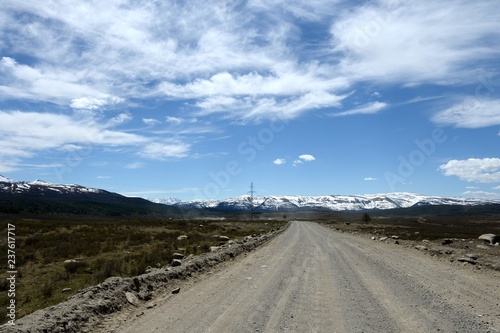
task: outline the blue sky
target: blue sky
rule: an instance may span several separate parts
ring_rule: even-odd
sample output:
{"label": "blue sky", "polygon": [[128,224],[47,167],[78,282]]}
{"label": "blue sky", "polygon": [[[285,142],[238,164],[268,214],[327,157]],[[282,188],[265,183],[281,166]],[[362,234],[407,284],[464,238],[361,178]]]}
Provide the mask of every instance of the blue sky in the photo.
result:
{"label": "blue sky", "polygon": [[287,194],[293,195],[354,194],[405,191],[425,194],[500,198],[500,74],[500,2],[495,0],[434,2],[429,0],[331,1],[318,0],[178,1],[4,1],[0,12],[0,174],[16,180],[41,179],[57,183],[74,183],[141,197],[176,197],[184,200],[223,198],[246,194],[252,181],[259,195]]}

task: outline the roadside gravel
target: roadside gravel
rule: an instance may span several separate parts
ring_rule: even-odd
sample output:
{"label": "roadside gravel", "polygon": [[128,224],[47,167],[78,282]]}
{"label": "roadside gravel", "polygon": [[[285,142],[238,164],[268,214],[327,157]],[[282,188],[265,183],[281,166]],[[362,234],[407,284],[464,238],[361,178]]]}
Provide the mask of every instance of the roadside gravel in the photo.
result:
{"label": "roadside gravel", "polygon": [[137,309],[135,313],[109,321],[102,331],[132,333],[149,332],[338,332],[374,333],[387,332],[425,332],[500,333],[500,279],[495,275],[463,269],[427,256],[417,250],[374,241],[366,237],[337,232],[315,223],[307,222],[293,222],[285,232],[264,246],[174,295],[170,295],[156,302],[154,306]]}

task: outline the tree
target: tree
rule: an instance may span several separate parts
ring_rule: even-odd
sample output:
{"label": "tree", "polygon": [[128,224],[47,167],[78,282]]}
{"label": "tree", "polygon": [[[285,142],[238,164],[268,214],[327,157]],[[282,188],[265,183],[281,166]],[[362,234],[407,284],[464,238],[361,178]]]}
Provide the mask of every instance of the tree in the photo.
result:
{"label": "tree", "polygon": [[370,216],[366,213],[364,213],[362,217],[362,221],[366,223],[368,223],[370,220],[371,222],[371,220]]}

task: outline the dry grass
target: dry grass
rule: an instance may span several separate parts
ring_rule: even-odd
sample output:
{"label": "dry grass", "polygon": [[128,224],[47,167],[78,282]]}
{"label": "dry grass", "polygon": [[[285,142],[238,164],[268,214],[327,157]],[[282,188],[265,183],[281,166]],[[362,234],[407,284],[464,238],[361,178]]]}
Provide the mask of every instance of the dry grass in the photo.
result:
{"label": "dry grass", "polygon": [[[132,276],[144,273],[148,266],[154,267],[165,266],[171,262],[173,253],[180,252],[186,255],[203,253],[209,251],[210,246],[219,245],[220,241],[215,235],[227,236],[231,239],[238,239],[248,235],[267,232],[285,222],[235,222],[154,220],[76,221],[38,220],[1,221],[2,230],[6,230],[9,222],[16,225],[16,257],[18,274],[16,284],[16,306],[19,318],[39,309],[62,302],[79,290],[99,283],[111,276]],[[1,323],[6,322],[7,288],[6,280],[4,278],[0,284],[0,311]],[[6,249],[6,236],[0,242],[1,249]],[[188,239],[182,240],[176,239],[181,235],[187,235]],[[3,261],[5,273],[7,260]],[[61,292],[66,288],[71,288],[71,291]],[[74,262],[64,262],[75,258]]]}

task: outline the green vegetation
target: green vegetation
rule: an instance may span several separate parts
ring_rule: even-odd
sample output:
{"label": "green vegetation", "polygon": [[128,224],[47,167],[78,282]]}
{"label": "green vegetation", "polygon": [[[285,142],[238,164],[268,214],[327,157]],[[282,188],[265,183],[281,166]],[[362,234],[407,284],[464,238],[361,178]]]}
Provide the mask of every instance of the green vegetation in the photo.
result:
{"label": "green vegetation", "polygon": [[[267,232],[284,224],[284,222],[236,222],[214,221],[152,220],[107,220],[103,219],[91,220],[69,221],[62,219],[46,219],[40,220],[19,218],[15,220],[11,219],[2,219],[0,225],[3,231],[7,230],[7,223],[15,224],[16,228],[16,267],[18,272],[16,284],[16,306],[19,318],[38,309],[53,305],[65,300],[79,290],[99,283],[112,276],[132,276],[144,273],[148,267],[159,267],[168,265],[172,260],[173,253],[180,252],[185,255],[207,253],[212,245],[220,245],[220,239],[214,235],[227,236],[231,239],[240,239],[247,235]],[[0,285],[0,315],[2,322],[6,322],[7,290],[7,281],[2,279]],[[3,236],[0,240],[0,247],[6,251],[7,238]],[[178,240],[179,235],[188,235],[187,239]],[[6,272],[7,259],[3,261],[3,271]]]}

